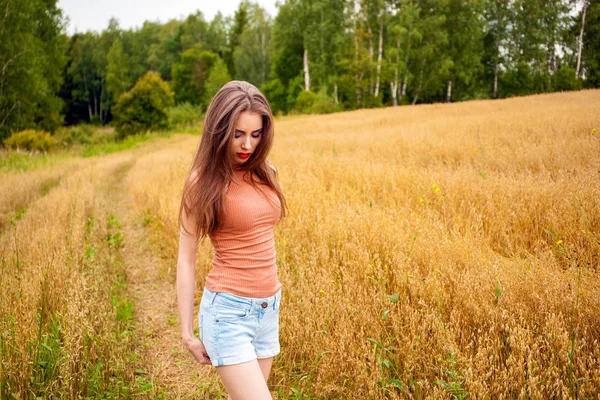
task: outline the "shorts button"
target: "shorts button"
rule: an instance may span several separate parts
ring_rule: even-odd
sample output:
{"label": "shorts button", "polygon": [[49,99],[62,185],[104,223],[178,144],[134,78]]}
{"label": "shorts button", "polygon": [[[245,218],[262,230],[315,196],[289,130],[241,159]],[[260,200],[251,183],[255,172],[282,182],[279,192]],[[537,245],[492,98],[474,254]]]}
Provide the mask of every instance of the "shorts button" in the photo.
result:
{"label": "shorts button", "polygon": [[261,305],[262,308],[267,308],[268,304],[267,302],[263,302]]}

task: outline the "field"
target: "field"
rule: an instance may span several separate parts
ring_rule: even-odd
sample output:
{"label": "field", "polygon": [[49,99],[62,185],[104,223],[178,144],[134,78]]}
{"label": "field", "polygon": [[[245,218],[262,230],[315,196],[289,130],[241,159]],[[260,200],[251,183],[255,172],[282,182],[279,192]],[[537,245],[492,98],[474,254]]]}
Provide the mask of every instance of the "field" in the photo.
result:
{"label": "field", "polygon": [[[282,354],[276,357],[270,381],[273,396],[278,399],[515,398],[599,398],[600,387],[600,90],[500,100],[363,110],[331,115],[286,117],[276,120],[276,140],[270,159],[276,164],[291,213],[276,226],[279,277],[284,286],[281,319]],[[227,398],[213,368],[194,364],[181,342],[174,283],[178,234],[177,213],[182,186],[199,136],[183,134],[153,139],[121,152],[88,158],[69,156],[32,164],[26,171],[0,169],[0,398]],[[197,304],[213,257],[209,241],[200,245],[197,268]]]}

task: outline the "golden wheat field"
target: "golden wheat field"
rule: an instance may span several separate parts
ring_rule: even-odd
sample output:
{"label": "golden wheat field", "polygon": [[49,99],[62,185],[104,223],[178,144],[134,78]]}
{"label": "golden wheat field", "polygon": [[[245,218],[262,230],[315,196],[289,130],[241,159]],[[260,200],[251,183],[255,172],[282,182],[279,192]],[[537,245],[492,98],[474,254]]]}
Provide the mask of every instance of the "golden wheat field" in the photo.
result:
{"label": "golden wheat field", "polygon": [[[270,158],[277,167],[291,213],[275,227],[279,274],[283,287],[280,332],[282,353],[276,357],[269,384],[276,399],[487,399],[600,398],[600,90],[500,100],[399,107],[316,116],[284,117],[276,120],[276,141]],[[176,135],[144,143],[132,150],[90,158],[66,157],[49,166],[21,172],[0,172],[0,390],[2,398],[83,398],[204,399],[227,398],[213,368],[195,364],[181,343],[175,289],[178,224],[177,214],[182,186],[198,141],[198,135]],[[200,245],[197,268],[197,304],[212,260],[210,242]]]}

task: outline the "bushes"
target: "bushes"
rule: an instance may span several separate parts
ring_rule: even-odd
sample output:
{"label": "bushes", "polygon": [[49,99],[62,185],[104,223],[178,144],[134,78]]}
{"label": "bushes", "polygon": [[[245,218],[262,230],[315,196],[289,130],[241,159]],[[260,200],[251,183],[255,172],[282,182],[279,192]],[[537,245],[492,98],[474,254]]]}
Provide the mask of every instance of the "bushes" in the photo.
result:
{"label": "bushes", "polygon": [[64,127],[59,129],[56,134],[56,137],[61,144],[67,147],[70,147],[76,145],[88,145],[93,142],[92,138],[96,129],[93,125],[85,124],[75,126],[71,127]]}
{"label": "bushes", "polygon": [[14,149],[21,149],[31,151],[40,151],[44,152],[48,151],[56,145],[57,141],[48,132],[29,129],[12,134],[10,137],[4,140],[4,146]]}
{"label": "bushes", "polygon": [[174,96],[167,83],[163,81],[158,73],[150,71],[141,78],[131,90],[121,95],[118,102],[113,108],[114,124],[119,137],[120,138],[150,130],[166,129],[169,125],[169,117],[170,109],[173,105],[173,98]]}
{"label": "bushes", "polygon": [[331,97],[327,95],[326,91],[322,90],[317,93],[304,90],[297,95],[295,110],[305,114],[321,114],[332,113],[337,109],[334,101]]}
{"label": "bushes", "polygon": [[186,102],[186,103],[179,104],[170,110],[170,116],[169,118],[171,126],[178,127],[188,126],[202,119],[202,106],[195,106],[191,104]]}

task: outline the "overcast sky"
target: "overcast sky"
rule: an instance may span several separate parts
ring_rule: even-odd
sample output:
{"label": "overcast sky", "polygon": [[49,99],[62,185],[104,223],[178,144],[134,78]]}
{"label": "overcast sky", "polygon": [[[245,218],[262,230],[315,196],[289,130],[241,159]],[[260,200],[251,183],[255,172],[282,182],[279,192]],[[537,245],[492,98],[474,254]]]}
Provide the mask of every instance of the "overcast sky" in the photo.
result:
{"label": "overcast sky", "polygon": [[[63,10],[63,15],[69,18],[67,26],[67,33],[71,35],[75,32],[84,32],[90,30],[99,32],[107,28],[109,20],[113,16],[118,19],[121,29],[127,29],[137,27],[141,27],[144,21],[159,21],[164,23],[173,18],[184,18],[197,10],[201,10],[207,22],[211,20],[219,10],[224,16],[233,15],[238,6],[240,0],[114,0],[59,0],[57,6]],[[273,18],[277,12],[275,4],[276,0],[259,0],[257,1]]]}

